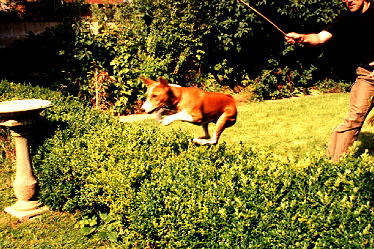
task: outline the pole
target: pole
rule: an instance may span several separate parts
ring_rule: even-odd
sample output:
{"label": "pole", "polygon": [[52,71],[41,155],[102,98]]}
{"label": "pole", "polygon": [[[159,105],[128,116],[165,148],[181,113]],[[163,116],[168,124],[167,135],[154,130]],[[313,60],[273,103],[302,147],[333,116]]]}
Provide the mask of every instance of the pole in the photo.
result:
{"label": "pole", "polygon": [[249,4],[242,0],[237,0],[249,8],[262,17],[272,25],[285,36],[286,36],[286,33],[270,20],[265,16],[253,7],[249,5]]}

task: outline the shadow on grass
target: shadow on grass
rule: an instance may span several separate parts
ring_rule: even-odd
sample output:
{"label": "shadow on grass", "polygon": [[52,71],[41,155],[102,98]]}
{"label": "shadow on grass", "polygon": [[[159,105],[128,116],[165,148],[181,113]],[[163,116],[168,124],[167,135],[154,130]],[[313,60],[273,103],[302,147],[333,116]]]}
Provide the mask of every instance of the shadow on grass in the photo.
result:
{"label": "shadow on grass", "polygon": [[361,143],[361,147],[360,145],[357,153],[361,154],[365,152],[365,150],[368,150],[368,154],[372,156],[374,156],[374,133],[368,132],[361,132],[358,139]]}

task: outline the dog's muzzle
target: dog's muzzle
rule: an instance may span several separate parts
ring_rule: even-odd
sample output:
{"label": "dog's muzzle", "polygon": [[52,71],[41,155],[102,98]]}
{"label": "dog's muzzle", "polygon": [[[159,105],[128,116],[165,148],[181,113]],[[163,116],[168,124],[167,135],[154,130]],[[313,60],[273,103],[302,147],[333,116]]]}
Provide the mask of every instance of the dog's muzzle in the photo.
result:
{"label": "dog's muzzle", "polygon": [[145,101],[141,107],[141,109],[145,111],[147,113],[151,113],[156,109],[154,108],[153,108],[152,104],[148,101],[146,101],[146,103]]}
{"label": "dog's muzzle", "polygon": [[141,108],[143,110],[147,113],[150,114],[156,111],[161,109],[162,107],[163,109],[163,105],[161,106],[153,106],[151,102],[148,101],[144,102],[144,103]]}

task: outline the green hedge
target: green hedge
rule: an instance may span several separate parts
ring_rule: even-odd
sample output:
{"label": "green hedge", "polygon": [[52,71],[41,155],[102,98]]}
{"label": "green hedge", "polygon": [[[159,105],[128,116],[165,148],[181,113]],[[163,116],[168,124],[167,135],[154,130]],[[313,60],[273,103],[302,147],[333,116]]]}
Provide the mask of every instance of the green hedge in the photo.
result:
{"label": "green hedge", "polygon": [[23,98],[40,98],[52,100],[54,107],[44,112],[43,133],[39,133],[32,149],[34,170],[39,181],[41,201],[53,209],[73,212],[79,209],[85,217],[77,224],[89,235],[108,238],[122,247],[133,248],[268,248],[368,248],[373,245],[373,186],[374,172],[371,161],[363,155],[359,158],[348,157],[336,165],[323,157],[311,155],[305,158],[295,159],[278,156],[275,152],[261,150],[242,144],[231,145],[222,143],[216,146],[202,147],[193,145],[189,136],[179,131],[165,132],[153,127],[121,123],[107,116],[91,110],[74,99],[45,89],[13,84],[3,81],[0,86],[0,99]]}

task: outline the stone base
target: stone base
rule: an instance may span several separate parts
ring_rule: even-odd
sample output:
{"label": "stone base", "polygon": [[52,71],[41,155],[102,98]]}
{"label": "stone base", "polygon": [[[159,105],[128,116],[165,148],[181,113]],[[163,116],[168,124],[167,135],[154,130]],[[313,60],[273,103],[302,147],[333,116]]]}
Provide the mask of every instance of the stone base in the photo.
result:
{"label": "stone base", "polygon": [[49,210],[47,206],[42,206],[42,203],[41,203],[37,201],[18,201],[13,205],[5,208],[4,210],[11,215],[18,218],[21,222],[29,220],[32,217],[36,216],[45,212]]}

